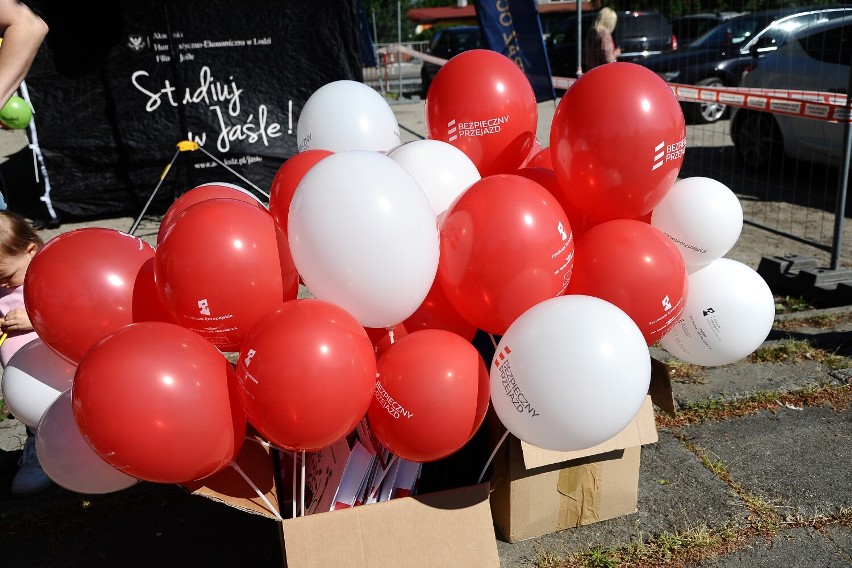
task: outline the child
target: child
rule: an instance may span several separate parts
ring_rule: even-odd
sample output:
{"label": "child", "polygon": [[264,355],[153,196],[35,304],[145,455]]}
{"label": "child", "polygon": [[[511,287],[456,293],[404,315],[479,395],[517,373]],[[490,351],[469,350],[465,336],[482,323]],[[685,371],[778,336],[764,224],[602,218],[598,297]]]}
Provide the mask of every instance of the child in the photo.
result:
{"label": "child", "polygon": [[[37,337],[24,306],[23,286],[27,270],[31,260],[44,243],[41,238],[27,221],[18,214],[5,210],[0,212],[0,331],[8,335],[0,347],[0,364],[5,368],[13,354],[22,346]],[[12,484],[12,494],[17,497],[32,496],[49,488],[53,483],[40,466],[35,447],[35,432],[27,427],[27,436],[22,455],[18,463],[19,467]]]}

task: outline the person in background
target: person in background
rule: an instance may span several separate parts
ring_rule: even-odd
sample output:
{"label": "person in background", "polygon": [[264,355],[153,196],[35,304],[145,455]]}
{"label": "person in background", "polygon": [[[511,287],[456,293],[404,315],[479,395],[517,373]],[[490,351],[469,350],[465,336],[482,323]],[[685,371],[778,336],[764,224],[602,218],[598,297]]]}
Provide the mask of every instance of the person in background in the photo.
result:
{"label": "person in background", "polygon": [[584,43],[583,52],[583,67],[586,72],[593,68],[606,63],[615,62],[621,51],[615,45],[612,35],[617,23],[617,13],[610,8],[604,7],[599,12],[592,27],[588,30]]}
{"label": "person in background", "polygon": [[[48,33],[48,25],[27,6],[16,0],[0,0],[0,32],[2,36],[0,43],[0,108],[2,108],[19,87],[26,76],[40,47]],[[5,210],[8,204],[0,193],[0,210]]]}
{"label": "person in background", "polygon": [[[6,336],[0,347],[0,363],[4,369],[15,352],[26,343],[38,338],[25,308],[23,287],[27,270],[34,255],[44,244],[42,239],[24,217],[9,211],[0,211],[0,330]],[[36,453],[35,440],[36,432],[28,427],[27,436],[22,455],[18,463],[19,468],[13,480],[11,490],[13,496],[20,497],[32,496],[46,490],[54,484],[41,467]]]}
{"label": "person in background", "polygon": [[40,46],[48,33],[48,25],[25,5],[16,0],[0,0],[0,32],[2,32],[2,42],[0,42],[0,108],[4,105],[19,87],[26,76],[34,60]]}

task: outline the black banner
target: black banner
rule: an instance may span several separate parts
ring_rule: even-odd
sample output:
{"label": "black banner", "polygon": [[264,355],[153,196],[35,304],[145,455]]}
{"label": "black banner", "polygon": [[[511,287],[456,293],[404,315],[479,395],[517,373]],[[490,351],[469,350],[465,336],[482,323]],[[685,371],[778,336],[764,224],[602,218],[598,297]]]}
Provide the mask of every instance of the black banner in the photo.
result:
{"label": "black banner", "polygon": [[179,194],[211,180],[247,185],[205,153],[215,156],[266,193],[280,164],[297,151],[296,128],[302,105],[317,88],[339,79],[361,80],[359,0],[300,2],[292,0],[146,0],[96,1],[34,0],[27,3],[46,20],[51,30],[25,82],[34,110],[35,130],[50,182],[49,201],[64,220],[139,214],[183,140],[196,141],[203,150],[180,152],[148,211],[161,214]]}

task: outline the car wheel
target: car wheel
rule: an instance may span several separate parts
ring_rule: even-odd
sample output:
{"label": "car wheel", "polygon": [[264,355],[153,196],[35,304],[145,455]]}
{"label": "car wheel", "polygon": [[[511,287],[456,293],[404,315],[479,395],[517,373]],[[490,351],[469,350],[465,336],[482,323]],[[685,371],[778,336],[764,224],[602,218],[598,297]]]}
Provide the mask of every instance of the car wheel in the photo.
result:
{"label": "car wheel", "polygon": [[735,149],[741,160],[747,165],[754,168],[767,168],[774,159],[780,158],[783,153],[783,141],[777,124],[771,114],[762,112],[741,110],[736,116],[731,128],[731,134]]}
{"label": "car wheel", "polygon": [[[716,102],[707,102],[705,103],[691,103],[690,105],[692,112],[692,122],[696,124],[712,124],[723,118],[727,110],[727,106]],[[695,85],[702,87],[712,87],[717,88],[726,86],[719,78],[708,78],[700,81]]]}

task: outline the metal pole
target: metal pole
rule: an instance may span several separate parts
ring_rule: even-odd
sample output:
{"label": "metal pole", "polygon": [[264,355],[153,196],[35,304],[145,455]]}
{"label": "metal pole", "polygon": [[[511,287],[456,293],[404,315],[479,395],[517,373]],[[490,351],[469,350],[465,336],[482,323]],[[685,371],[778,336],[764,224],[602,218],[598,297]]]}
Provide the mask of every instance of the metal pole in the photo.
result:
{"label": "metal pole", "polygon": [[385,85],[382,75],[382,70],[383,66],[378,50],[379,39],[377,33],[376,18],[374,9],[371,13],[373,28],[373,36],[374,40],[373,45],[374,54],[377,62],[376,67],[376,71],[381,94],[384,96],[386,92]]}
{"label": "metal pole", "polygon": [[582,24],[582,0],[576,0],[577,24],[577,63],[576,76],[579,78],[582,74],[582,53],[584,38]]}
{"label": "metal pole", "polygon": [[848,181],[852,159],[852,127],[849,120],[852,109],[852,76],[852,65],[850,65],[850,71],[848,83],[846,106],[846,115],[844,125],[844,133],[845,149],[838,187],[838,192],[835,210],[835,218],[834,231],[831,254],[831,270],[838,270],[840,263],[843,227],[845,215]]}
{"label": "metal pole", "polygon": [[[398,70],[399,96],[400,100],[402,97],[403,90],[402,87],[402,63],[401,59],[402,57],[402,53],[398,52],[397,62]],[[398,45],[402,45],[401,28],[401,2],[398,0],[397,3],[397,17]]]}

